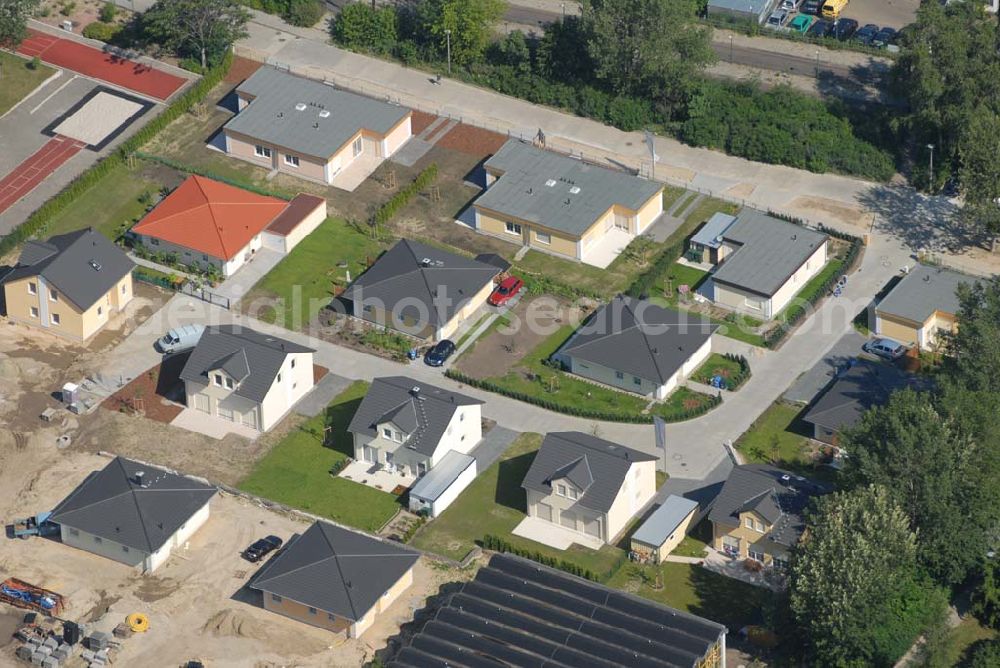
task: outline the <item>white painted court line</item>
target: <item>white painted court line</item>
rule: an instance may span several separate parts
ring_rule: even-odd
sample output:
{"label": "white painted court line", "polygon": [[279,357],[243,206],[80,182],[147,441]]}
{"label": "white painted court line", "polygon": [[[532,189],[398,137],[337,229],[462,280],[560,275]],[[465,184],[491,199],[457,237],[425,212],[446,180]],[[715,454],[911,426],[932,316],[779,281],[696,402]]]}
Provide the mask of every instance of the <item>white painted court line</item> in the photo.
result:
{"label": "white painted court line", "polygon": [[45,98],[45,99],[28,113],[32,115],[48,102],[48,101],[62,90],[76,79],[77,75],[74,74],[70,79],[65,82],[54,91]]}

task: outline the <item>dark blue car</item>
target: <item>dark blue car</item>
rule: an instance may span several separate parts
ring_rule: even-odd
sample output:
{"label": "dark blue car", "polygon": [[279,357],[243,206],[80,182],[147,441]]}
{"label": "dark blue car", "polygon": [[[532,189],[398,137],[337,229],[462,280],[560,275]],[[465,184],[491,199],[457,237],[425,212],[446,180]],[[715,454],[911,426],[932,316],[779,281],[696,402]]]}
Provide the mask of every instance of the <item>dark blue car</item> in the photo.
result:
{"label": "dark blue car", "polygon": [[441,367],[455,351],[456,347],[452,341],[446,339],[440,341],[436,344],[425,354],[424,359],[425,363],[430,366],[437,367]]}

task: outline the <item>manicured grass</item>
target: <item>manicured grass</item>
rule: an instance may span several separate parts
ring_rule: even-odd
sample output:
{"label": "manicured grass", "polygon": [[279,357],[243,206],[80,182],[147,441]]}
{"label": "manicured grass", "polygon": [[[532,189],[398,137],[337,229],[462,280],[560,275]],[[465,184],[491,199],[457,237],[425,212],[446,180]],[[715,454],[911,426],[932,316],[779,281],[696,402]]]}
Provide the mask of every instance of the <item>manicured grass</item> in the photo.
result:
{"label": "manicured grass", "polygon": [[456,349],[460,349],[465,342],[477,331],[490,316],[490,314],[486,314],[476,321],[473,325],[469,327],[456,343]]}
{"label": "manicured grass", "polygon": [[697,268],[678,263],[674,263],[656,285],[657,290],[669,304],[676,305],[680,298],[678,290],[683,285],[687,285],[692,293],[708,277],[709,273]]}
{"label": "manicured grass", "polygon": [[689,410],[697,407],[709,400],[709,396],[695,391],[681,385],[674,391],[662,402],[654,404],[651,411],[652,413],[666,417],[673,415],[682,410]]}
{"label": "manicured grass", "polygon": [[687,212],[683,224],[667,240],[666,245],[682,242],[692,235],[699,226],[705,222],[716,212],[721,212],[733,214],[739,209],[738,205],[729,203],[712,197],[707,197],[695,207]]}
{"label": "manicured grass", "polygon": [[356,382],[333,400],[324,413],[305,422],[291,432],[257,463],[252,472],[239,483],[238,487],[248,492],[365,530],[374,531],[382,527],[399,509],[397,497],[343,478],[330,476],[329,470],[335,464],[353,455],[353,444],[347,427],[368,387],[368,383]]}
{"label": "manicured grass", "polygon": [[7,52],[0,52],[0,115],[5,113],[53,74],[55,70],[40,63],[37,68],[32,67],[31,61]]}
{"label": "manicured grass", "polygon": [[514,536],[510,533],[526,515],[526,495],[520,485],[541,442],[541,436],[537,434],[522,434],[508,449],[499,460],[479,475],[443,513],[420,530],[411,542],[415,547],[460,560],[487,534],[499,536],[517,547],[573,562],[596,573],[606,573],[623,557],[623,551],[611,546],[604,546],[599,552],[575,545],[563,552],[529,540]]}
{"label": "manicured grass", "polygon": [[533,275],[545,276],[563,285],[577,288],[587,293],[610,297],[625,290],[642,269],[623,252],[606,270],[580,262],[576,262],[560,258],[550,254],[530,249],[523,258],[515,263],[514,272],[527,273],[526,279]]}
{"label": "manicured grass", "polygon": [[[642,566],[630,563],[621,568],[606,584],[708,619],[725,625],[734,632],[748,624],[760,623],[766,610],[774,605],[774,596],[770,590],[714,573],[697,565],[673,562],[666,562],[658,566]],[[661,569],[663,589],[655,589],[656,569]]]}
{"label": "manicured grass", "polygon": [[934,648],[934,655],[937,660],[933,665],[938,666],[964,666],[968,652],[975,643],[996,637],[997,632],[980,624],[974,616],[968,615],[955,627],[949,630],[941,642],[940,646]]}
{"label": "manicured grass", "polygon": [[810,295],[819,291],[824,284],[832,278],[843,273],[844,263],[843,258],[837,257],[830,260],[823,269],[811,279],[807,283],[792,302],[776,315],[775,320],[784,321],[794,319],[798,311],[810,307],[805,304],[796,303],[800,300],[808,299]]}
{"label": "manicured grass", "polygon": [[688,534],[682,541],[671,553],[673,555],[697,558],[701,558],[705,556],[705,551],[707,544]]}
{"label": "manicured grass", "polygon": [[714,376],[720,375],[724,378],[729,378],[738,375],[742,370],[739,363],[718,353],[712,353],[701,366],[692,374],[691,378],[697,382],[709,384]]}
{"label": "manicured grass", "polygon": [[683,216],[685,212],[692,206],[697,197],[697,193],[693,193],[680,204],[675,212],[674,211],[675,216],[679,217]]}
{"label": "manicured grass", "polygon": [[683,195],[688,192],[685,188],[676,186],[666,185],[663,192],[663,210],[666,211]]}
{"label": "manicured grass", "polygon": [[92,227],[110,239],[115,239],[145,215],[148,205],[139,200],[145,194],[154,195],[163,185],[140,176],[136,171],[121,166],[114,169],[95,185],[78,197],[73,205],[54,216],[40,235],[44,237],[65,233],[88,227]]}
{"label": "manicured grass", "polygon": [[749,463],[773,463],[780,467],[808,477],[824,480],[832,480],[836,475],[836,470],[826,466],[815,466],[808,456],[809,439],[806,427],[797,421],[801,408],[778,401],[771,405],[737,441],[735,447]]}
{"label": "manicured grass", "polygon": [[[381,245],[338,218],[328,218],[259,282],[244,301],[249,304],[255,299],[272,298],[272,308],[259,309],[257,315],[260,319],[294,329],[301,329],[332,299],[334,286],[346,287],[348,271],[352,281],[366,269],[368,259],[374,260],[380,253]],[[347,267],[337,266],[346,261]]]}

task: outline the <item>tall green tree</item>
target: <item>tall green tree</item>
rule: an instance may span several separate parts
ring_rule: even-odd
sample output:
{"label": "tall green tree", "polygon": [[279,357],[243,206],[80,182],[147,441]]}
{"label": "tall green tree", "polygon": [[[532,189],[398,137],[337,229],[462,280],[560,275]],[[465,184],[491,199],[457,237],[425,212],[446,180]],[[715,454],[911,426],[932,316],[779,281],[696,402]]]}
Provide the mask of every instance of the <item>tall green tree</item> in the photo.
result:
{"label": "tall green tree", "polygon": [[964,198],[963,214],[966,221],[990,236],[992,249],[995,250],[997,238],[1000,233],[1000,140],[1000,114],[983,103],[972,114],[960,135],[958,153],[959,169],[958,173]]}
{"label": "tall green tree", "polygon": [[810,519],[810,531],[793,559],[790,576],[790,605],[801,635],[806,642],[811,666],[844,668],[891,666],[930,622],[939,618],[943,607],[943,598],[918,573],[916,558],[916,537],[905,514],[886,489],[878,486],[867,486],[822,497]]}
{"label": "tall green tree", "polygon": [[415,9],[418,20],[429,39],[439,54],[445,55],[450,41],[451,58],[453,63],[462,65],[479,60],[489,45],[494,27],[503,16],[507,7],[506,0],[422,0]]}
{"label": "tall green tree", "polygon": [[331,35],[336,43],[351,49],[368,51],[380,54],[391,53],[398,41],[398,16],[395,8],[386,6],[375,8],[364,2],[354,2],[344,6],[330,25]]}
{"label": "tall green tree", "polygon": [[177,51],[181,55],[193,55],[200,59],[202,69],[208,68],[210,58],[219,57],[236,41],[246,36],[246,26],[251,14],[236,0],[159,0],[143,16],[143,27],[148,35],[162,44]]}
{"label": "tall green tree", "polygon": [[710,44],[711,29],[697,24],[696,3],[691,0],[584,0],[582,11],[584,26],[588,36],[588,51],[595,66],[595,75],[616,93],[636,96],[649,95],[671,107],[679,103],[687,93],[700,70],[716,58]]}
{"label": "tall green tree", "polygon": [[988,640],[984,640],[975,644],[969,654],[968,661],[963,664],[967,668],[997,668],[1000,664],[1000,637]]}
{"label": "tall green tree", "polygon": [[0,46],[11,49],[16,48],[24,39],[27,35],[27,20],[38,8],[41,0],[1,0],[0,5]]}
{"label": "tall green tree", "polygon": [[982,623],[993,628],[1000,629],[1000,559],[995,556],[984,558],[981,571],[976,580],[971,595],[971,610]]}

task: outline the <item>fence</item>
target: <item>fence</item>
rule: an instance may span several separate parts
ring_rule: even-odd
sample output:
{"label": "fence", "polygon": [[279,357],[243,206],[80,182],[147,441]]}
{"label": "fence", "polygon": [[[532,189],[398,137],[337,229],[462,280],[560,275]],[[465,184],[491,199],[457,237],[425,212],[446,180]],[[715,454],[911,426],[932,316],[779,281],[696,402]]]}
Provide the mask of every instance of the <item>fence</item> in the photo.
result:
{"label": "fence", "polygon": [[195,297],[210,304],[223,307],[228,310],[230,309],[230,298],[198,287],[189,282],[182,285],[180,292],[187,295]]}

